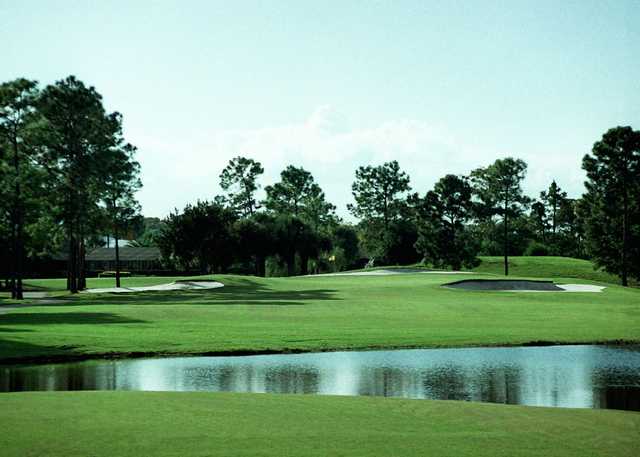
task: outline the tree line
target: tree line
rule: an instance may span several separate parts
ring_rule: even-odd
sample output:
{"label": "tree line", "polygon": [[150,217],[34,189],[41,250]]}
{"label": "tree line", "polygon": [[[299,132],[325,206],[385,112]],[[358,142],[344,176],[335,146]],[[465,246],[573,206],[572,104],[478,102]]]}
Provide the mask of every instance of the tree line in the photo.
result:
{"label": "tree line", "polygon": [[21,78],[0,85],[0,187],[2,194],[0,201],[0,241],[2,248],[2,272],[15,299],[23,298],[22,280],[31,260],[62,254],[67,258],[67,288],[75,292],[86,288],[85,257],[87,247],[95,245],[103,233],[117,233],[139,210],[134,193],[140,188],[139,165],[134,158],[136,148],[124,140],[122,130],[122,117],[119,112],[106,112],[99,92],[72,76],[41,88],[37,82]]}
{"label": "tree line", "polygon": [[265,275],[292,275],[344,270],[373,265],[403,265],[419,262],[438,268],[470,268],[478,264],[478,255],[503,255],[505,275],[509,273],[509,255],[557,255],[592,259],[598,267],[620,276],[623,286],[640,277],[640,133],[627,126],[609,129],[583,159],[582,166],[587,175],[585,194],[572,200],[555,180],[536,196],[526,196],[522,188],[528,165],[518,158],[504,157],[465,176],[449,174],[439,179],[431,189],[421,192],[412,189],[410,178],[397,161],[358,167],[351,187],[353,202],[347,209],[359,222],[352,224],[341,219],[310,171],[291,165],[282,170],[278,181],[264,187],[264,199],[257,198],[264,165],[248,157],[233,157],[218,177],[223,194],[206,201],[195,202],[161,220],[142,217],[134,194],[141,186],[135,147],[123,139],[121,114],[106,112],[99,92],[72,76],[42,88],[34,81],[20,79],[0,84],[0,238],[2,275],[14,298],[22,298],[22,279],[35,263],[63,253],[67,261],[67,286],[73,293],[86,287],[85,256],[88,248],[104,245],[106,239],[114,239],[117,258],[119,238],[133,239],[131,245],[160,247],[166,267],[176,271],[231,272]]}
{"label": "tree line", "polygon": [[620,276],[623,285],[640,276],[640,133],[629,127],[616,127],[605,133],[583,160],[583,167],[587,174],[586,193],[579,199],[571,199],[555,180],[535,197],[525,196],[522,186],[528,167],[523,160],[507,157],[472,171],[468,176],[446,175],[424,194],[412,191],[410,179],[395,160],[376,166],[361,166],[356,170],[352,190],[354,202],[347,208],[360,222],[349,225],[336,215],[335,209],[309,171],[290,165],[280,174],[280,181],[265,187],[265,200],[257,202],[258,178],[264,171],[262,164],[246,157],[237,157],[231,160],[220,175],[220,187],[226,192],[210,202],[200,202],[173,213],[164,221],[165,227],[156,239],[164,254],[178,268],[197,268],[202,272],[221,272],[251,264],[244,271],[263,276],[267,273],[291,275],[363,267],[365,258],[369,265],[403,265],[421,262],[437,268],[471,268],[479,263],[478,255],[500,255],[504,257],[504,274],[509,275],[509,255],[554,255],[593,259],[597,267]]}

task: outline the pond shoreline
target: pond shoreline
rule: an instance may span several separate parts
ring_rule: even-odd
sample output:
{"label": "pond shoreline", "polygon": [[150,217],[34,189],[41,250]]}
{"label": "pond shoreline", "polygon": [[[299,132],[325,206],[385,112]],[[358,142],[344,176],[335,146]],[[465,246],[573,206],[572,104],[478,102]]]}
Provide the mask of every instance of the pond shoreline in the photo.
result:
{"label": "pond shoreline", "polygon": [[271,349],[243,349],[223,351],[179,352],[146,351],[134,352],[119,352],[84,354],[69,354],[17,357],[0,359],[0,366],[60,364],[74,362],[114,360],[154,359],[161,358],[200,357],[236,357],[266,355],[275,355],[341,352],[436,349],[463,349],[496,348],[537,347],[590,345],[605,346],[633,346],[640,345],[640,340],[617,340],[585,341],[556,341],[536,340],[520,343],[511,343],[452,345],[405,345],[319,348],[309,349],[293,348]]}
{"label": "pond shoreline", "polygon": [[175,357],[108,360],[46,365],[17,365],[0,368],[0,392],[39,391],[113,391],[218,392],[397,397],[419,400],[449,400],[569,408],[610,409],[640,411],[640,346],[557,345],[551,346],[455,348],[441,349],[404,349],[371,351],[324,352],[233,357]]}

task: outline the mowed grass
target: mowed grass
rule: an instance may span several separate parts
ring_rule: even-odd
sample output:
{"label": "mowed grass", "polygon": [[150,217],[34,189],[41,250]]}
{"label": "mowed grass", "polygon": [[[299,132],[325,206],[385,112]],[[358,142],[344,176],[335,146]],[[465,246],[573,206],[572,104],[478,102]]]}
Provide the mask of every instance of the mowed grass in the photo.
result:
{"label": "mowed grass", "polygon": [[[225,288],[211,290],[152,292],[126,294],[82,294],[69,301],[16,309],[0,315],[0,361],[5,363],[29,359],[236,352],[300,351],[418,347],[495,345],[516,345],[536,342],[577,343],[616,341],[640,342],[640,290],[611,285],[602,293],[530,293],[472,292],[442,288],[443,283],[477,275],[425,274],[403,274],[391,276],[369,276],[262,278],[218,275],[206,278],[224,282]],[[127,278],[137,284],[168,282],[166,278]],[[559,278],[559,282],[582,282],[574,279]]]}
{"label": "mowed grass", "polygon": [[628,412],[525,407],[475,403],[394,399],[367,397],[339,397],[287,395],[135,392],[39,392],[0,394],[0,449],[3,457],[54,456],[74,457],[149,456],[352,456],[503,456],[507,457],[530,456],[637,456],[640,414]]}
{"label": "mowed grass", "polygon": [[[605,283],[621,284],[620,278],[615,275],[610,274],[600,269],[595,269],[592,261],[567,257],[547,256],[509,256],[509,267],[510,275],[514,276],[534,278],[573,278]],[[504,260],[502,256],[479,256],[481,263],[471,271],[479,273],[503,276],[504,272]],[[373,267],[372,270],[385,269],[430,269],[430,267],[421,264]],[[630,282],[632,286],[638,286],[637,282],[631,279]]]}
{"label": "mowed grass", "polygon": [[[542,256],[513,256],[508,258],[510,275],[541,278],[575,278],[606,283],[620,284],[620,279],[616,276],[594,268],[593,263],[587,260],[564,257]],[[499,256],[480,256],[481,264],[473,270],[474,272],[504,275],[504,258]]]}
{"label": "mowed grass", "polygon": [[[23,286],[25,291],[32,292],[46,292],[48,296],[58,297],[62,296],[69,295],[66,289],[66,279],[59,278],[53,279],[25,279]],[[171,276],[167,277],[161,276],[134,276],[130,277],[121,277],[121,287],[130,287],[151,286],[169,283],[180,280],[187,280],[191,278],[198,278],[198,276]],[[87,288],[111,288],[116,286],[115,278],[87,278]],[[0,298],[10,298],[10,292],[5,291],[0,293]]]}

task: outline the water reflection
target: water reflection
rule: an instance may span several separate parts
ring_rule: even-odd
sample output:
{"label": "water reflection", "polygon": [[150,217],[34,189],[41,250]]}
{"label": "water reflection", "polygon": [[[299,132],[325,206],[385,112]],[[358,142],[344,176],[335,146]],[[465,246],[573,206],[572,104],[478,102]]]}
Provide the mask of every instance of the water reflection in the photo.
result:
{"label": "water reflection", "polygon": [[575,346],[381,351],[235,357],[200,357],[88,362],[53,365],[0,367],[0,391],[45,390],[151,390],[174,391],[218,391],[387,396],[414,398],[443,399],[546,406],[605,408],[640,410],[640,348],[591,346]]}
{"label": "water reflection", "polygon": [[627,410],[640,411],[640,382],[638,382],[639,373],[637,369],[634,371],[615,368],[608,370],[597,369],[592,372],[593,395],[594,408],[620,409]]}

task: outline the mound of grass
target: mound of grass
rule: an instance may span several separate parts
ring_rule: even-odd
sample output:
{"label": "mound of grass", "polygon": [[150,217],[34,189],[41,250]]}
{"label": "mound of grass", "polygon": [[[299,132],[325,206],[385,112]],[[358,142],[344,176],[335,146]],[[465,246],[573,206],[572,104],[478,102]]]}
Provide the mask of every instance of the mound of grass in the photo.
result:
{"label": "mound of grass", "polygon": [[[617,276],[595,269],[592,261],[565,257],[541,256],[511,256],[509,260],[509,269],[510,275],[523,277],[544,278],[573,278],[620,285],[620,280]],[[503,257],[493,256],[480,256],[481,264],[472,270],[479,273],[486,273],[500,275],[504,275],[504,262]]]}
{"label": "mound of grass", "polygon": [[[212,278],[226,284],[223,288],[210,290],[142,292],[127,294],[85,294],[51,304],[15,309],[0,315],[0,363],[31,358],[60,358],[173,354],[198,354],[216,352],[312,351],[342,349],[500,345],[516,345],[534,342],[575,343],[614,341],[640,341],[640,290],[609,285],[602,293],[543,293],[470,292],[443,288],[442,284],[462,279],[459,275],[417,273],[387,276],[360,276],[265,278],[217,275]],[[470,274],[465,279],[487,277]]]}
{"label": "mound of grass", "polygon": [[475,403],[374,398],[288,395],[134,392],[45,392],[0,394],[0,448],[4,457],[44,456],[77,457],[146,456],[370,456],[374,455],[462,457],[467,456],[532,456],[549,455],[565,457],[606,456],[636,456],[640,414],[630,412],[522,407]]}

